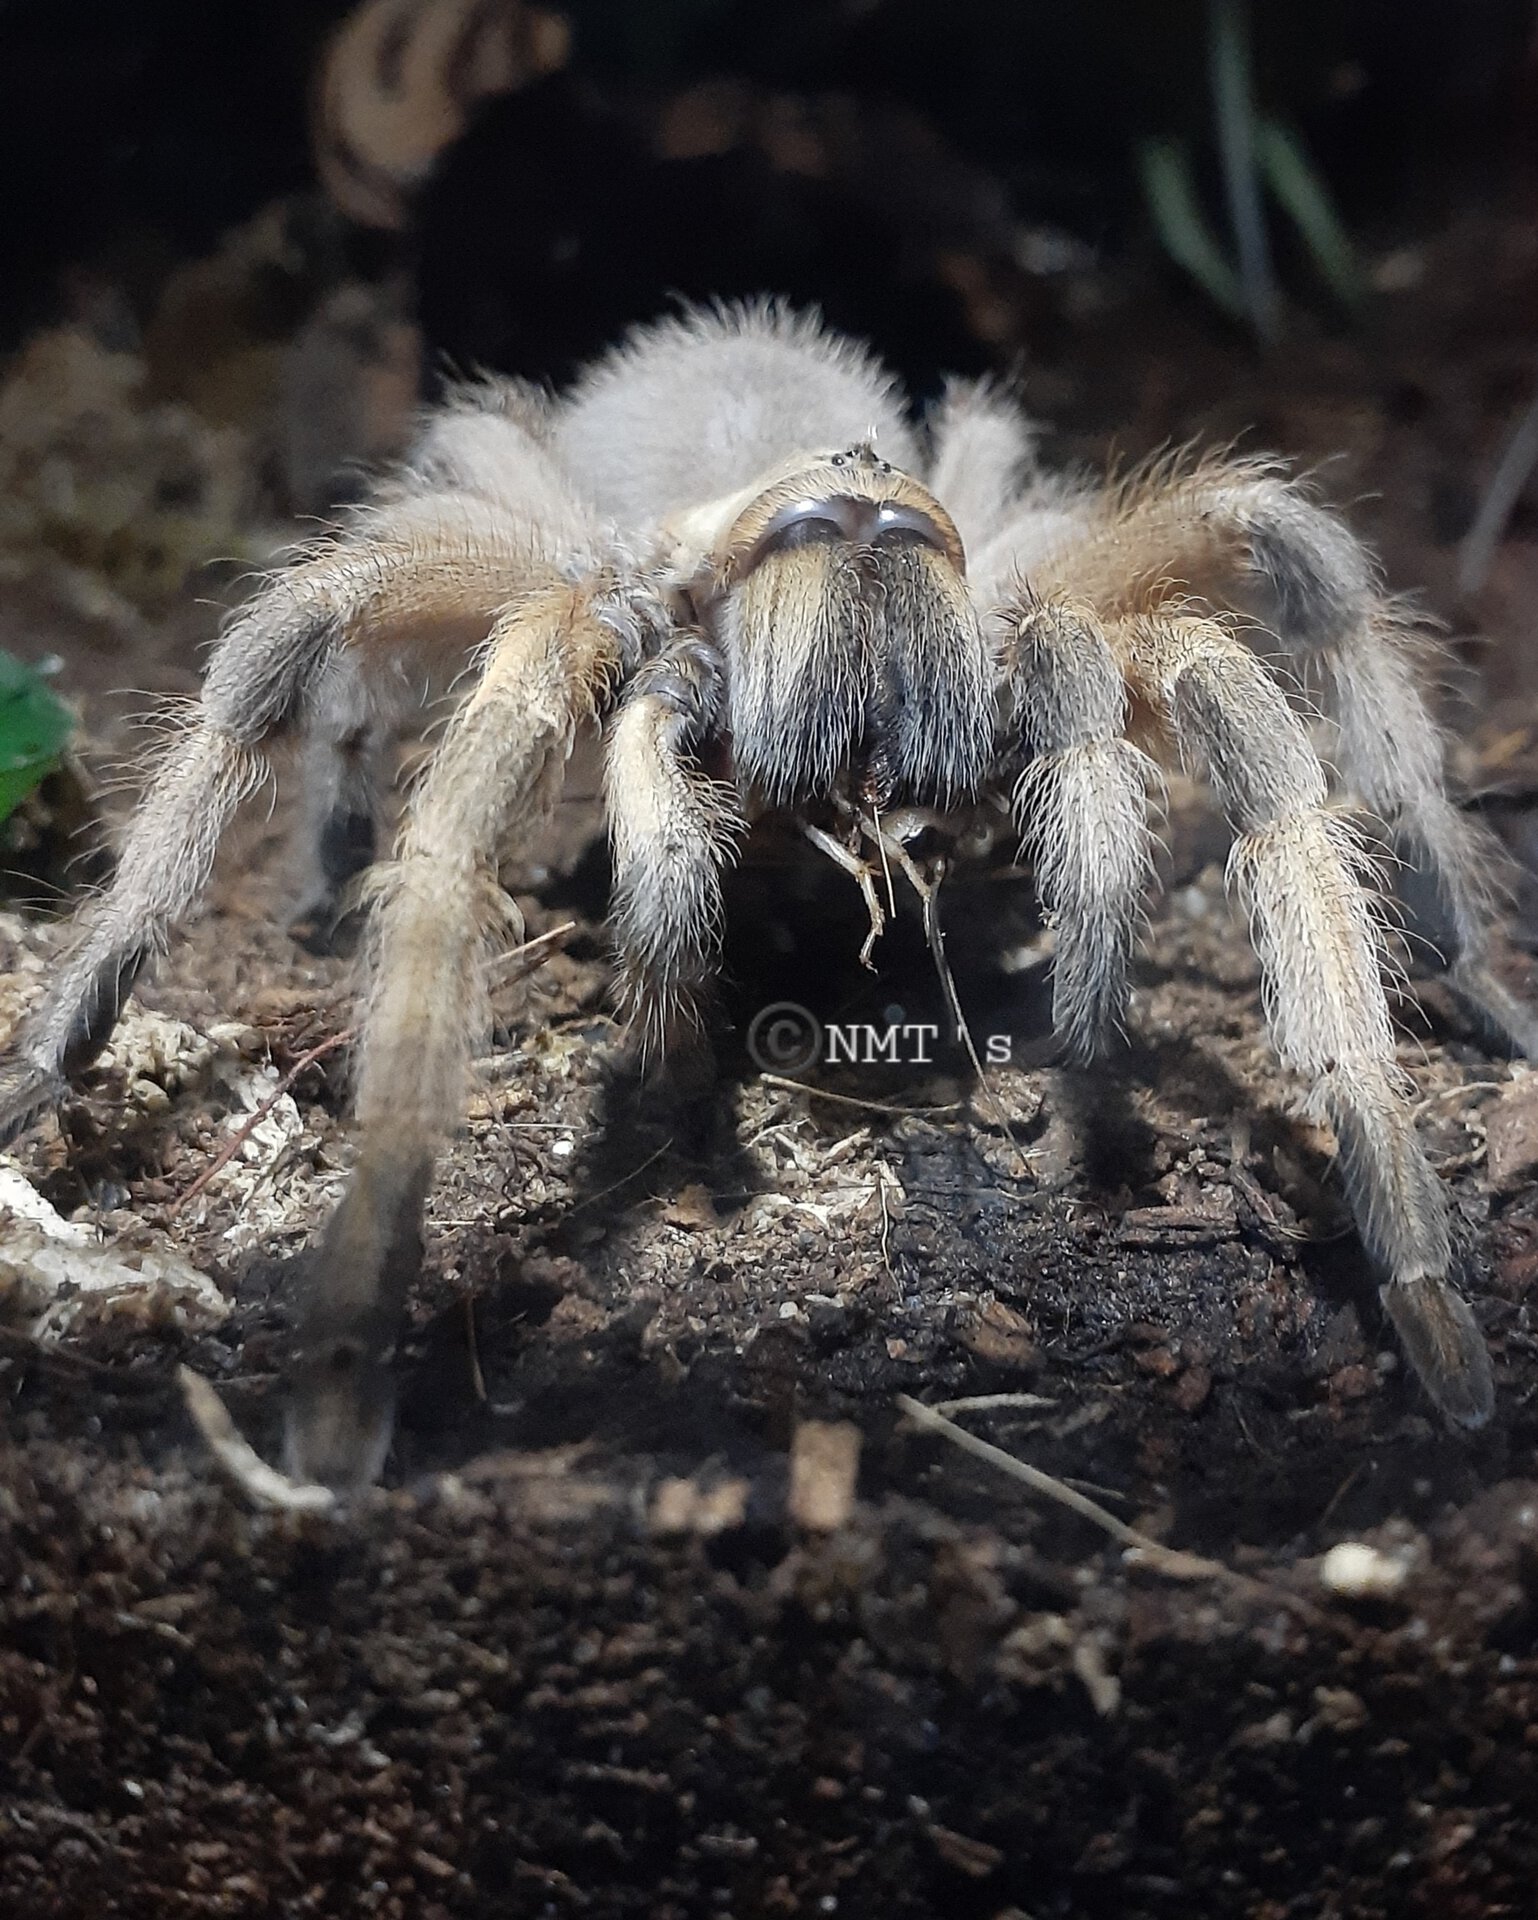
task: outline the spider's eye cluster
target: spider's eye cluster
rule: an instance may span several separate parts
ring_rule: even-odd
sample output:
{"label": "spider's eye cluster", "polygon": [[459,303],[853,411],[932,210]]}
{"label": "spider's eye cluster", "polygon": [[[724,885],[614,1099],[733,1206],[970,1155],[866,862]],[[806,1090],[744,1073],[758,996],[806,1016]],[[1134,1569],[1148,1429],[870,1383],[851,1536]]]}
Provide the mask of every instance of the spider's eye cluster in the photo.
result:
{"label": "spider's eye cluster", "polygon": [[873,548],[911,542],[932,548],[955,563],[960,556],[934,517],[920,508],[900,502],[837,495],[798,499],[776,511],[759,533],[738,571],[742,577],[751,572],[769,555],[821,544],[847,543],[858,547]]}
{"label": "spider's eye cluster", "polygon": [[853,466],[862,466],[882,476],[891,476],[895,470],[889,461],[877,458],[873,446],[869,443],[865,443],[831,454],[827,457],[829,465],[837,469]]}

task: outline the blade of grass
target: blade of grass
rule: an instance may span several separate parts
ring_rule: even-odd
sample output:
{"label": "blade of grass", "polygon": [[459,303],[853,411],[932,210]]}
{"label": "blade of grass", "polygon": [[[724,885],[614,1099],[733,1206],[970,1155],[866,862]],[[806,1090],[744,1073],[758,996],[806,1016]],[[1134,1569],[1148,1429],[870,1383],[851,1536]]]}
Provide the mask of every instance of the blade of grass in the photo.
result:
{"label": "blade of grass", "polygon": [[1264,216],[1260,178],[1256,161],[1256,120],[1251,65],[1247,0],[1210,0],[1209,57],[1219,155],[1236,249],[1243,309],[1258,340],[1269,345],[1280,336],[1280,313]]}
{"label": "blade of grass", "polygon": [[1458,583],[1461,593],[1471,596],[1484,585],[1505,528],[1538,463],[1538,395],[1534,397],[1508,441],[1480,501],[1475,517],[1459,549]]}
{"label": "blade of grass", "polygon": [[1138,151],[1138,164],[1145,197],[1159,238],[1169,256],[1200,285],[1215,305],[1235,319],[1243,320],[1248,312],[1241,284],[1209,227],[1197,198],[1189,155],[1181,142],[1158,137],[1144,141]]}
{"label": "blade of grass", "polygon": [[1355,309],[1363,296],[1363,280],[1351,240],[1336,213],[1325,183],[1294,132],[1279,122],[1262,117],[1255,130],[1256,157],[1266,184],[1305,242],[1321,277],[1344,306]]}

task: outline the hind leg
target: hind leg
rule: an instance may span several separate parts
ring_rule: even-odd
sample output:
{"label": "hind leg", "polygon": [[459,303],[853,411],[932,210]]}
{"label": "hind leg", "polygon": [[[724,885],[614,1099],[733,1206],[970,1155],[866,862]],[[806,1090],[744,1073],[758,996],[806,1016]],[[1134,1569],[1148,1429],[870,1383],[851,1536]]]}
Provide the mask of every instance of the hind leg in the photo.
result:
{"label": "hind leg", "polygon": [[0,1066],[0,1142],[11,1137],[62,1097],[69,1076],[92,1059],[107,1041],[137,974],[206,885],[220,837],[236,808],[267,772],[263,745],[289,721],[330,639],[310,621],[276,623],[248,645],[231,633],[214,660],[195,717],[164,754],[131,826],[112,882],[77,918],[72,938],[51,973],[47,990],[13,1035]]}
{"label": "hind leg", "polygon": [[1265,1005],[1281,1060],[1308,1077],[1315,1106],[1336,1130],[1345,1189],[1364,1244],[1384,1279],[1380,1296],[1422,1385],[1449,1420],[1468,1427],[1483,1424],[1494,1407],[1490,1362],[1474,1316],[1451,1282],[1453,1251],[1447,1195],[1416,1134],[1381,978],[1383,936],[1370,895],[1371,870],[1349,820],[1328,806],[1325,774],[1301,723],[1273,678],[1251,652],[1214,622],[1186,617],[1130,621],[1117,635],[1131,680],[1165,722],[1188,763],[1206,773],[1237,833],[1231,863],[1263,969]]}
{"label": "hind leg", "polygon": [[290,929],[310,951],[322,953],[350,947],[359,880],[377,857],[383,798],[387,788],[392,710],[370,689],[356,654],[346,653],[330,666],[317,690],[302,752],[305,811],[298,849],[304,878]]}
{"label": "hind leg", "polygon": [[488,633],[500,610],[545,576],[553,562],[591,558],[582,510],[538,446],[492,393],[441,414],[394,493],[356,519],[344,534],[282,572],[230,621],[215,651],[193,717],[160,761],[126,836],[115,878],[79,915],[47,989],[0,1055],[0,1143],[59,1101],[70,1074],[90,1061],[106,1042],[136,975],[204,890],[222,832],[240,801],[266,775],[266,749],[277,736],[312,728],[323,793],[313,823],[320,871],[335,896],[362,863],[372,803],[367,734],[404,694],[405,667],[459,660]]}
{"label": "hind leg", "polygon": [[1450,983],[1501,1044],[1538,1058],[1538,1020],[1491,974],[1487,953],[1493,904],[1495,851],[1489,837],[1448,798],[1445,745],[1425,695],[1425,638],[1383,592],[1373,561],[1342,521],[1263,461],[1210,460],[1154,473],[1093,503],[1082,527],[1041,572],[1037,583],[1084,595],[1105,614],[1153,613],[1194,592],[1213,606],[1259,619],[1301,684],[1316,696],[1334,729],[1333,758],[1344,786],[1384,823],[1397,866],[1398,887],[1421,945],[1445,969]]}

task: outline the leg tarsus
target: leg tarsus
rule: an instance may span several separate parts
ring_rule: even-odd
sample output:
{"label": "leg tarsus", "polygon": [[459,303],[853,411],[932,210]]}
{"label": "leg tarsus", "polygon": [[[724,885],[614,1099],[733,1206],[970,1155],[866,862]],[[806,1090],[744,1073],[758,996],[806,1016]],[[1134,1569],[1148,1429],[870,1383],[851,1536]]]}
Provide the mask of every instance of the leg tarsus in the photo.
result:
{"label": "leg tarsus", "polygon": [[16,1052],[0,1063],[0,1149],[7,1146],[45,1115],[56,1110],[68,1092],[68,1083],[63,1074],[49,1069]]}
{"label": "leg tarsus", "polygon": [[1467,1302],[1449,1283],[1429,1276],[1419,1280],[1391,1281],[1380,1286],[1380,1298],[1414,1371],[1449,1423],[1472,1430],[1487,1424],[1494,1410],[1496,1396],[1487,1344]]}
{"label": "leg tarsus", "polygon": [[231,731],[205,720],[194,726],[174,746],[156,773],[134,820],[115,875],[106,891],[81,911],[72,940],[54,966],[48,990],[19,1026],[7,1049],[16,1088],[14,1098],[0,1105],[0,1124],[16,1132],[44,1109],[43,1093],[61,1094],[69,1076],[93,1059],[107,1041],[134,980],[167,931],[203,891],[224,825],[264,769],[260,755]]}
{"label": "leg tarsus", "polygon": [[406,1164],[361,1161],[318,1244],[300,1257],[300,1311],[286,1431],[286,1466],[293,1478],[341,1489],[366,1485],[379,1477],[391,1443],[395,1403],[394,1357],[407,1294],[421,1267],[424,1207],[433,1169],[429,1157]]}
{"label": "leg tarsus", "polygon": [[302,900],[290,923],[294,936],[312,952],[350,950],[359,926],[357,883],[377,856],[378,820],[386,732],[398,706],[402,685],[392,681],[385,692],[367,685],[359,650],[349,647],[331,663],[312,701],[303,759],[306,812],[303,853],[309,874]]}
{"label": "leg tarsus", "polygon": [[1324,1106],[1337,1136],[1343,1182],[1365,1245],[1379,1271],[1388,1275],[1379,1295],[1416,1374],[1447,1420],[1469,1429],[1484,1424],[1494,1409],[1494,1391],[1489,1355],[1473,1314],[1448,1277],[1455,1263],[1446,1190],[1426,1157],[1392,1077],[1366,1069],[1350,1075],[1337,1070],[1325,1077]]}
{"label": "leg tarsus", "polygon": [[1483,957],[1466,954],[1447,969],[1446,982],[1478,1026],[1482,1040],[1493,1050],[1504,1052],[1515,1058],[1538,1061],[1538,1013],[1497,978]]}
{"label": "leg tarsus", "polygon": [[344,798],[324,813],[314,837],[315,877],[289,923],[290,934],[308,951],[317,954],[339,954],[353,951],[361,925],[361,904],[357,896],[359,882],[377,856],[377,824],[372,807],[355,806]]}

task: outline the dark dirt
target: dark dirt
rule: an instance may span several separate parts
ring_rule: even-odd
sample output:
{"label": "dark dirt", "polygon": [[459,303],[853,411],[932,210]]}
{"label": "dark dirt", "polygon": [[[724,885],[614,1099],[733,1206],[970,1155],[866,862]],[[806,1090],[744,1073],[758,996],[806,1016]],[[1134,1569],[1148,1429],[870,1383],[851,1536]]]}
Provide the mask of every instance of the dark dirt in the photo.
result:
{"label": "dark dirt", "polygon": [[[805,1000],[826,1020],[930,1018],[935,989],[912,927],[883,943],[876,983],[856,967],[862,911],[824,876],[752,869],[739,886],[719,1096],[706,1122],[635,1092],[606,1009],[601,857],[579,767],[552,857],[509,873],[533,934],[576,922],[537,984],[498,995],[499,1046],[437,1186],[403,1360],[400,1434],[384,1487],[335,1518],[254,1516],[218,1479],[181,1406],[178,1362],[214,1380],[246,1433],[275,1456],[292,1267],[345,1171],[345,1046],[301,1066],[269,1133],[193,1194],[247,1099],[348,1028],[350,968],[289,938],[288,804],[234,834],[213,898],[141,999],[215,1041],[182,1070],[104,1065],[16,1162],[62,1213],[164,1232],[229,1295],[229,1319],[205,1331],[90,1323],[50,1346],[0,1331],[0,1913],[10,1916],[942,1915],[996,1920],[1530,1915],[1538,1895],[1537,1127],[1531,1078],[1485,1054],[1435,985],[1407,1010],[1402,1055],[1468,1245],[1467,1285],[1496,1360],[1498,1415],[1474,1438],[1443,1432],[1400,1363],[1332,1182],[1328,1141],[1299,1122],[1263,1042],[1254,962],[1222,902],[1222,835],[1181,788],[1127,1052],[1088,1078],[1051,1067],[1027,886],[997,879],[957,890],[947,916],[959,987],[977,1033],[1008,1035],[1013,1059],[979,1087],[963,1062],[841,1073],[811,1097],[758,1074],[740,1036],[769,1000]],[[1262,368],[1156,274],[1124,269],[1026,379],[1070,457],[1240,430],[1326,470],[1391,564],[1452,625],[1470,689],[1464,773],[1511,796],[1500,820],[1524,844],[1533,527],[1519,519],[1474,607],[1452,589],[1456,545],[1530,373],[1534,242],[1527,224],[1500,207],[1422,230],[1367,336],[1306,338]],[[107,635],[10,581],[5,622],[66,653],[97,738],[121,751],[119,687],[187,688],[206,609]],[[1179,1578],[898,1418],[901,1395],[1036,1395],[965,1424],[1227,1573]],[[787,1503],[793,1437],[806,1420],[852,1421],[862,1434],[857,1504],[831,1532],[798,1525]],[[1350,1600],[1320,1582],[1320,1555],[1345,1539],[1376,1542],[1400,1576],[1392,1595]],[[7,964],[50,952],[53,929],[6,919]]]}

